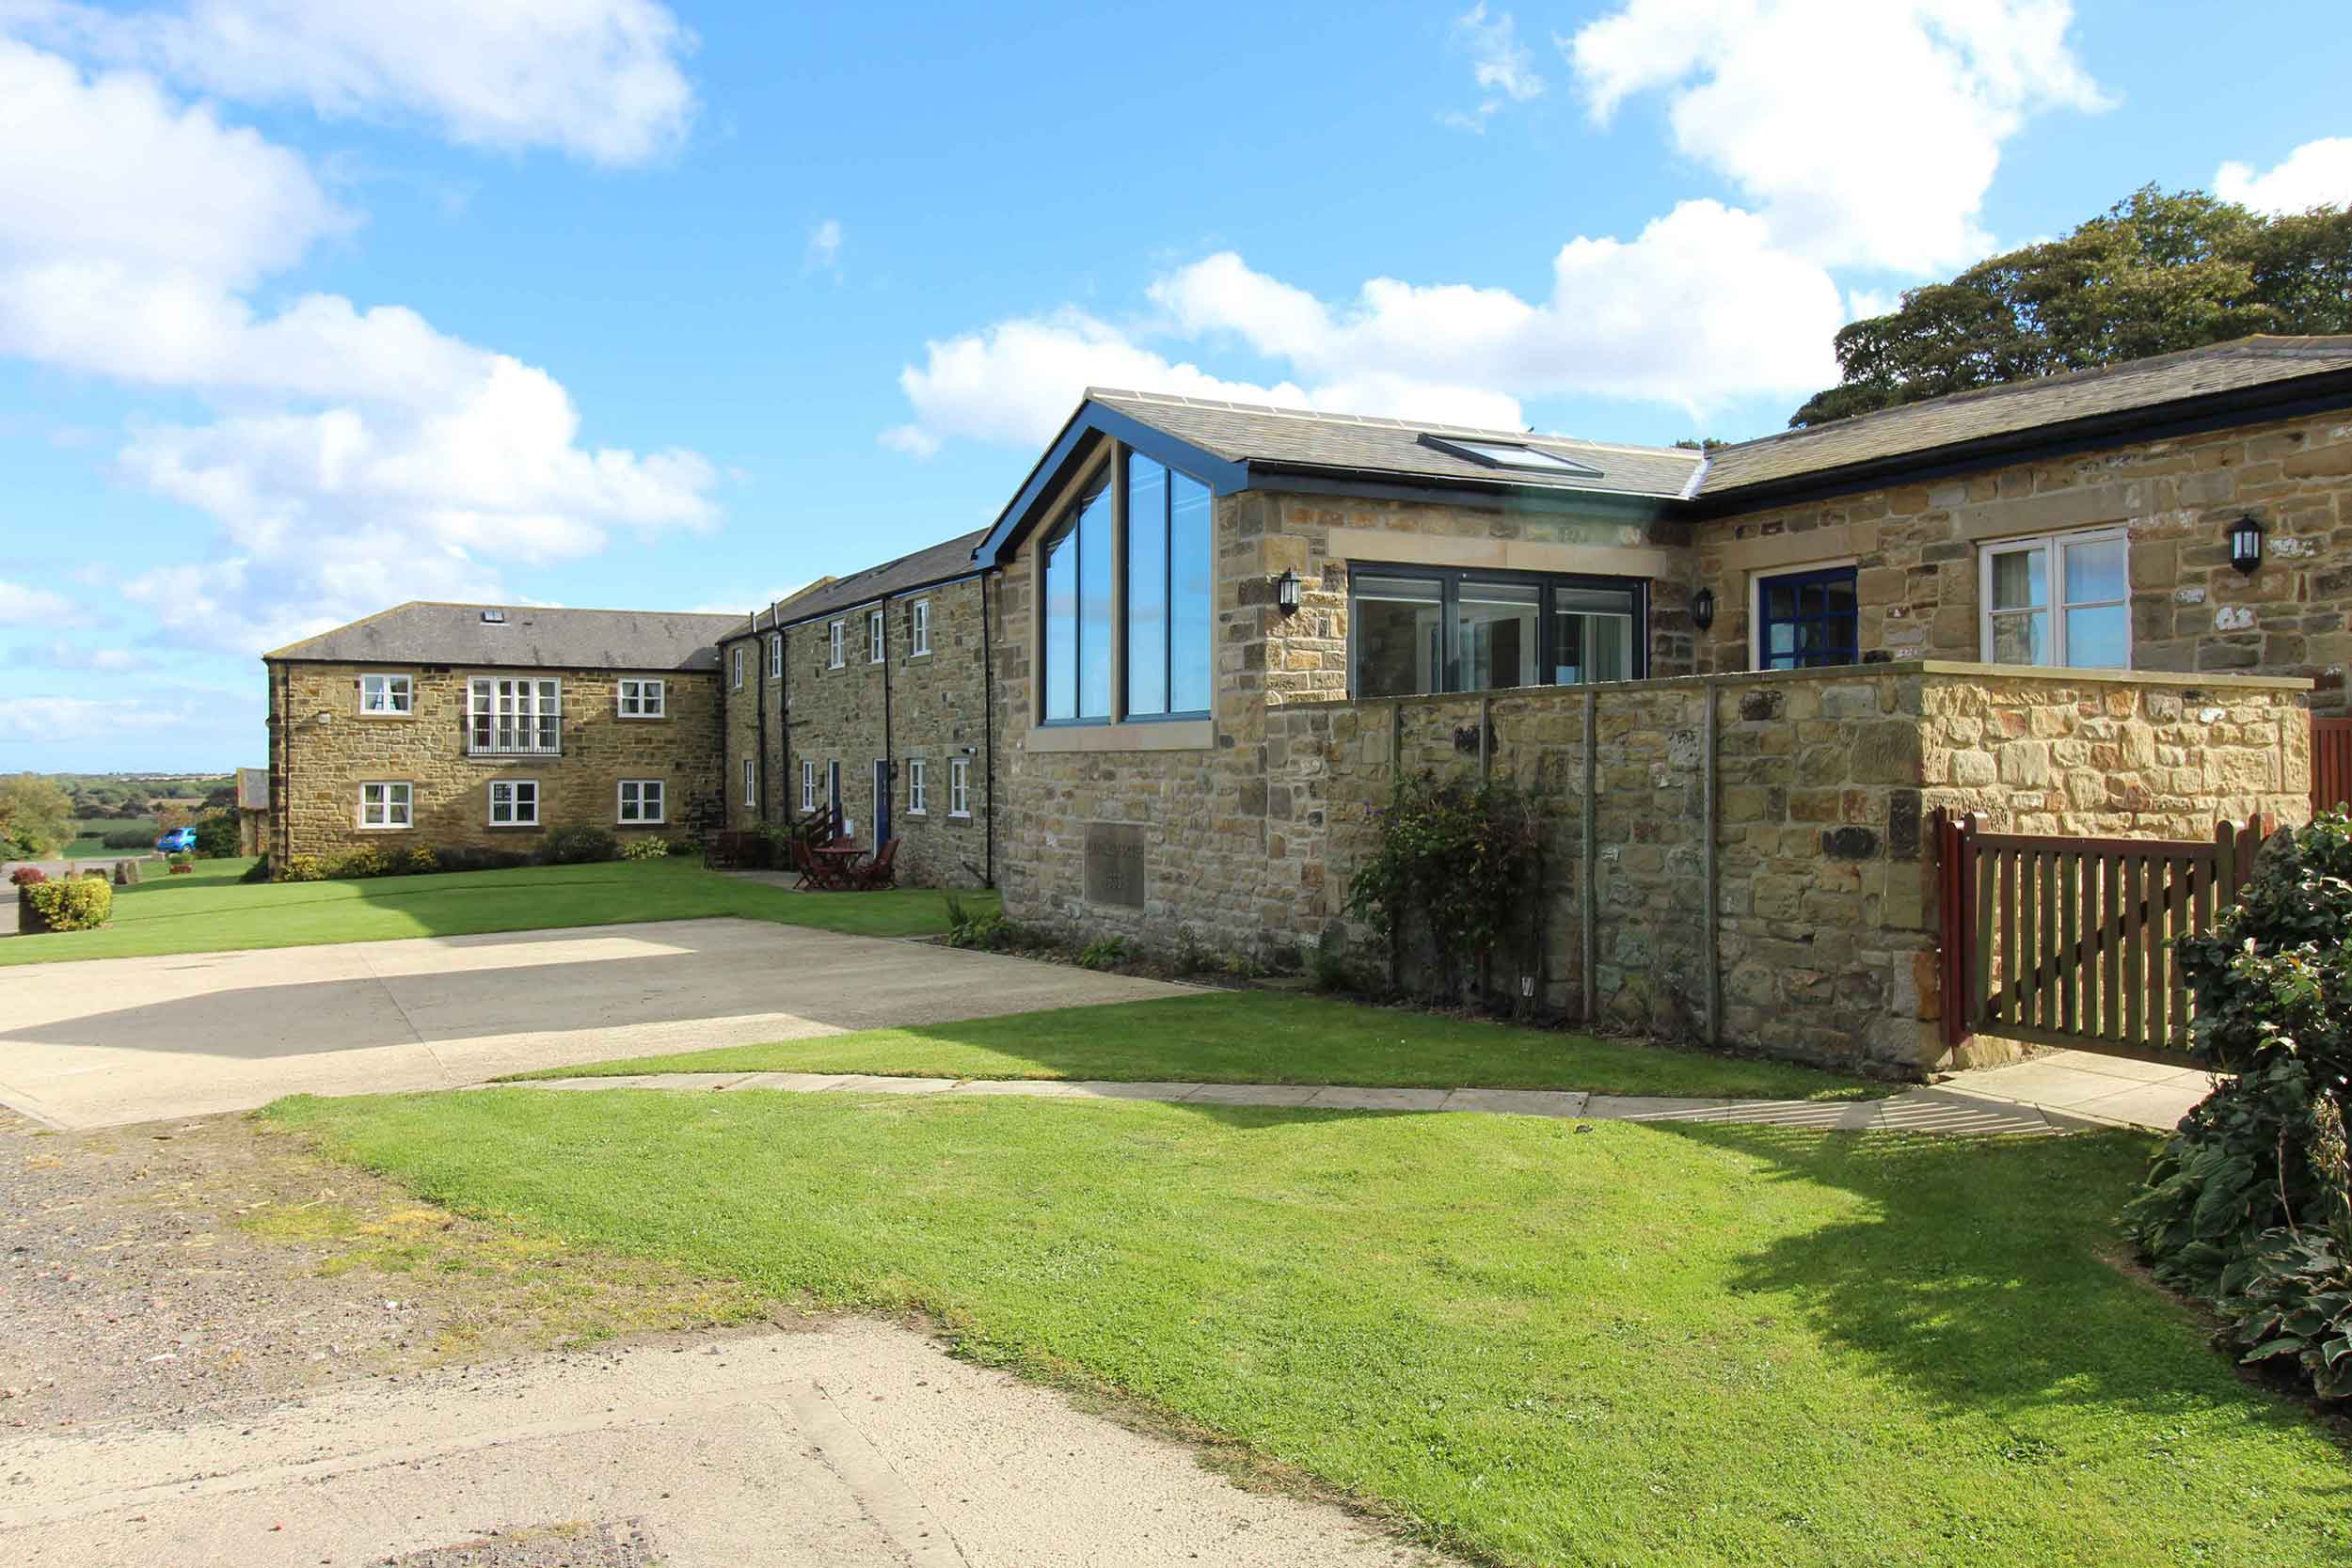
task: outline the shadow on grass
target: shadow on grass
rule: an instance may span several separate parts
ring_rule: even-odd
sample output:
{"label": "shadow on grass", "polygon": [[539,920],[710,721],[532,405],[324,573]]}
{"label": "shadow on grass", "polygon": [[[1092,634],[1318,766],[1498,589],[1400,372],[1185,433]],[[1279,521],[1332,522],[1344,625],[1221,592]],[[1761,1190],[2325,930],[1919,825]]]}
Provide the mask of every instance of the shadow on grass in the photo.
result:
{"label": "shadow on grass", "polygon": [[[1864,1355],[1948,1415],[1989,1413],[2016,1431],[2020,1462],[2063,1463],[2065,1411],[2089,1402],[2131,1408],[2150,1420],[2149,1441],[2162,1443],[2170,1424],[2308,1430],[2312,1408],[2241,1378],[2224,1354],[2208,1349],[2191,1310],[2132,1271],[2113,1217],[2134,1188],[2153,1140],[2123,1132],[2031,1139],[1825,1135],[1764,1127],[1656,1123],[1656,1132],[1750,1158],[1768,1168],[1764,1180],[1837,1186],[1867,1201],[1871,1217],[1783,1235],[1756,1251],[1731,1278],[1733,1291],[1777,1293],[1799,1302],[1812,1332]],[[2352,1470],[2322,1495],[2338,1505],[2352,1500]],[[2328,1421],[2327,1436],[2352,1459],[2345,1424]]]}

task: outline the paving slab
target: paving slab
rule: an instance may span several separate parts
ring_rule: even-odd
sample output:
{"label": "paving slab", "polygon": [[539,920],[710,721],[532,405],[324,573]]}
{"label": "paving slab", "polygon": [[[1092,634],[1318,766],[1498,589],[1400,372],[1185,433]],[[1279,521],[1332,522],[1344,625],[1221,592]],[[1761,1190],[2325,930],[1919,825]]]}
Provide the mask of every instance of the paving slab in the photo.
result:
{"label": "paving slab", "polygon": [[1330,1085],[1292,1085],[1209,1084],[1196,1086],[1182,1101],[1188,1104],[1217,1104],[1301,1106]]}
{"label": "paving slab", "polygon": [[703,919],[294,948],[25,965],[0,972],[0,1102],[55,1125],[83,1129],[255,1107],[288,1093],[342,1094],[449,1088],[541,1068],[1094,1004],[1200,994],[1197,989],[1000,956],[741,919]]}
{"label": "paving slab", "polygon": [[1582,1092],[1474,1088],[1461,1088],[1451,1091],[1441,1104],[1444,1111],[1566,1117],[1584,1116],[1592,1097]]}
{"label": "paving slab", "polygon": [[1668,1097],[1592,1095],[1583,1114],[1597,1119],[1642,1120],[1714,1119],[1708,1113],[1721,1112],[1739,1103],[1729,1099],[1684,1099]]}
{"label": "paving slab", "polygon": [[1410,1112],[1430,1112],[1444,1108],[1453,1091],[1429,1088],[1399,1088],[1327,1086],[1317,1090],[1305,1103],[1311,1108]]}
{"label": "paving slab", "polygon": [[2042,1134],[2055,1131],[2050,1118],[2040,1108],[1927,1087],[1880,1101],[1874,1131],[1952,1135]]}

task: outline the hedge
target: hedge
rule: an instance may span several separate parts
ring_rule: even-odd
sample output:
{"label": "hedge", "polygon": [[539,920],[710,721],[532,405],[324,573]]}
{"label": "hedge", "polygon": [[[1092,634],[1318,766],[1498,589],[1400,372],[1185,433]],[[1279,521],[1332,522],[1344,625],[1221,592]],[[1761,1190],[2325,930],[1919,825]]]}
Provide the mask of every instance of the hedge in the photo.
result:
{"label": "hedge", "polygon": [[105,925],[111,917],[113,888],[103,875],[72,877],[21,887],[19,891],[21,911],[31,919],[19,922],[24,930],[70,931],[94,928]]}

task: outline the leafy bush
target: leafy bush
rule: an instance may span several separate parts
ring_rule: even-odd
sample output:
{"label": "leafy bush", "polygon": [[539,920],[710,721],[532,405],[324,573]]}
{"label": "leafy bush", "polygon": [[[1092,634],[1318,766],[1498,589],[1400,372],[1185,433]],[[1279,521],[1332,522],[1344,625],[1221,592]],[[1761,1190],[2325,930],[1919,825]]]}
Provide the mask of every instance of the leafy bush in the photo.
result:
{"label": "leafy bush", "polygon": [[424,846],[414,846],[409,848],[402,858],[402,869],[409,874],[431,874],[441,870],[440,859],[432,848]]}
{"label": "leafy bush", "polygon": [[520,867],[532,863],[532,857],[521,851],[461,846],[443,847],[434,851],[439,869],[449,872],[472,872]]}
{"label": "leafy bush", "polygon": [[171,854],[168,858],[168,871],[173,874],[188,874],[193,872],[194,864],[192,856],[183,851]]}
{"label": "leafy bush", "polygon": [[1091,970],[1109,970],[1126,961],[1129,956],[1128,944],[1124,939],[1116,935],[1096,938],[1081,947],[1077,956],[1078,964]]}
{"label": "leafy bush", "polygon": [[616,858],[619,846],[614,834],[606,829],[592,825],[577,825],[557,830],[549,835],[545,847],[545,858],[548,863],[577,863],[610,861]]}
{"label": "leafy bush", "polygon": [[1541,832],[1534,801],[1505,780],[1480,780],[1465,774],[1443,778],[1425,771],[1398,778],[1390,805],[1377,814],[1379,846],[1351,880],[1346,910],[1389,941],[1421,940],[1428,949],[1438,989],[1447,996],[1459,996],[1478,963],[1513,932],[1530,935]]}
{"label": "leafy bush", "polygon": [[9,879],[11,883],[21,888],[25,886],[42,883],[48,880],[46,874],[40,866],[23,865],[12,872]]}
{"label": "leafy bush", "polygon": [[103,836],[103,846],[109,849],[151,849],[160,833],[140,829],[110,831]]}
{"label": "leafy bush", "polygon": [[195,825],[195,847],[199,855],[209,858],[231,858],[239,851],[239,827],[235,816],[230,813],[215,813],[199,819]]}
{"label": "leafy bush", "polygon": [[1327,993],[1350,993],[1359,989],[1358,975],[1346,949],[1344,939],[1334,931],[1312,949],[1308,961],[1309,976],[1315,990]]}
{"label": "leafy bush", "polygon": [[310,854],[297,854],[290,857],[282,877],[282,880],[301,882],[326,880],[326,869],[322,857]]}
{"label": "leafy bush", "polygon": [[363,846],[347,852],[332,863],[331,875],[339,879],[365,879],[387,876],[392,869],[391,863],[382,851],[372,846]]}
{"label": "leafy bush", "polygon": [[2251,1361],[2291,1357],[2329,1398],[2352,1395],[2352,1300],[2345,1260],[2352,1256],[2352,1186],[2343,1131],[2352,1068],[2352,817],[2333,814],[2266,843],[2237,905],[2220,916],[2210,934],[2180,941],[2181,966],[2197,1001],[2191,1050],[2201,1065],[2230,1076],[2188,1114],[2152,1164],[2146,1187],[2126,1209],[2126,1223],[2160,1281],[2214,1303],[2225,1321],[2220,1338]]}
{"label": "leafy bush", "polygon": [[[270,881],[271,878],[269,860],[265,856],[255,860],[240,877],[239,881],[243,883],[258,883]],[[136,868],[135,863],[130,863],[134,880],[136,880]]]}
{"label": "leafy bush", "polygon": [[690,838],[680,838],[669,842],[669,852],[673,857],[692,855],[697,852],[697,845]]}
{"label": "leafy bush", "polygon": [[87,930],[105,925],[111,916],[113,888],[103,875],[87,877],[72,877],[26,885],[20,890],[20,898],[30,908],[40,927],[52,931]]}
{"label": "leafy bush", "polygon": [[669,841],[660,836],[636,838],[623,846],[620,852],[622,859],[634,862],[666,858],[673,853],[673,847]]}

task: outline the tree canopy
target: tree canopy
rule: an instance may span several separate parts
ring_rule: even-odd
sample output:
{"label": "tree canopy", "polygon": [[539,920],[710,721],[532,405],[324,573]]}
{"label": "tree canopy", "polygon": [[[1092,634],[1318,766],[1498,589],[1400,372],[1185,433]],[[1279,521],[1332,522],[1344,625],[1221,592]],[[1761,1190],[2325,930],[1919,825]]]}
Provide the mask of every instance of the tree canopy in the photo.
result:
{"label": "tree canopy", "polygon": [[72,801],[64,790],[51,780],[28,773],[0,778],[0,858],[27,859],[54,853],[73,837]]}
{"label": "tree canopy", "polygon": [[2151,184],[2062,237],[1990,258],[1945,282],[1906,291],[1894,312],[1851,323],[1836,338],[1842,383],[1815,395],[1789,420],[1799,428],[1967,389],[2192,348],[2257,333],[2318,334],[2352,332],[2352,207],[2321,207],[2297,214],[2269,215],[2194,190],[2167,194]]}

